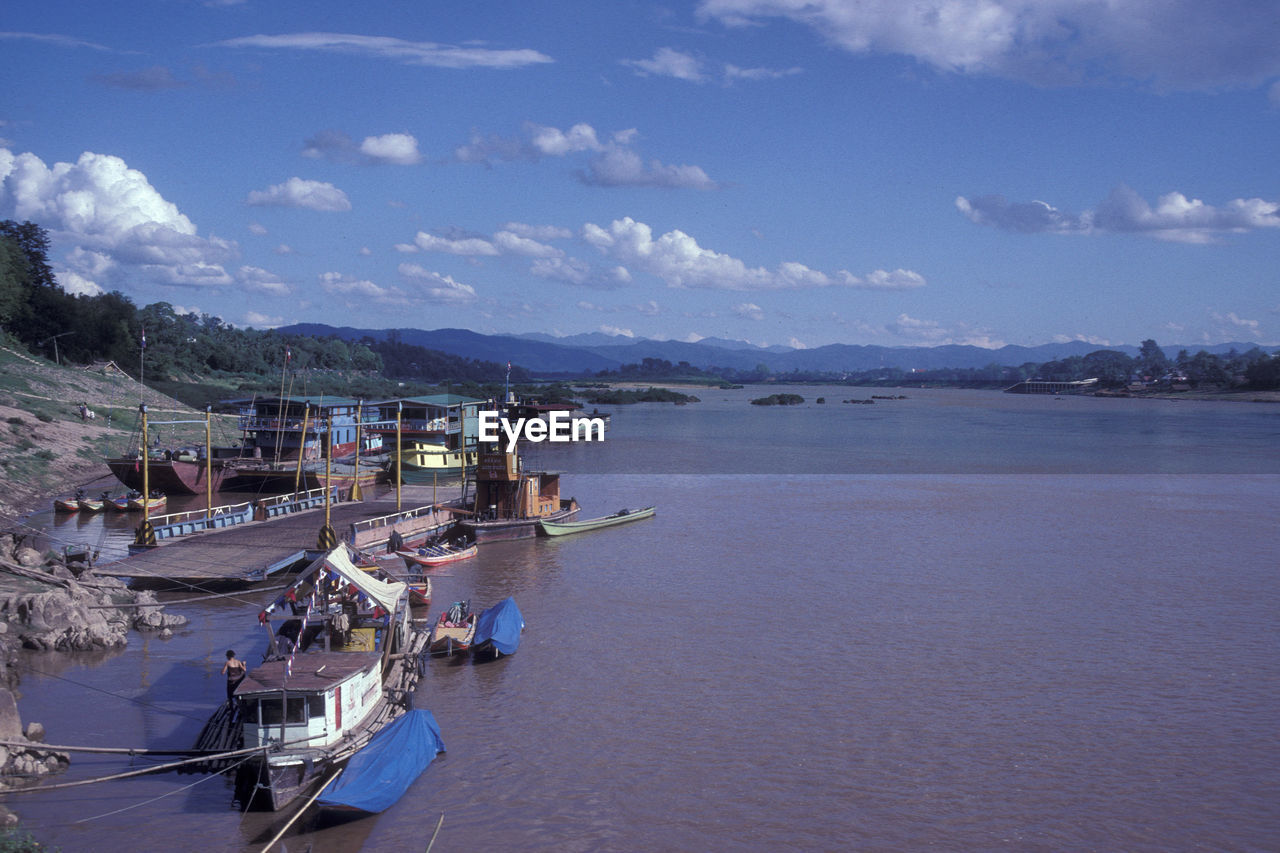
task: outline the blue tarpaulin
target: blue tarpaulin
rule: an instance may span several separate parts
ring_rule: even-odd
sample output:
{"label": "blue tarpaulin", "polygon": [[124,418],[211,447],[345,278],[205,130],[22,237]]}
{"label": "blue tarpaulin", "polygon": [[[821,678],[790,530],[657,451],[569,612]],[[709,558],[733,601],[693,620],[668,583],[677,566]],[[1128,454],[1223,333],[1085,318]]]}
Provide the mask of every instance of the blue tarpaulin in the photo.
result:
{"label": "blue tarpaulin", "polygon": [[489,641],[495,649],[503,654],[511,654],[516,651],[524,625],[524,620],[513,598],[509,598],[483,611],[478,619],[474,643],[475,647]]}
{"label": "blue tarpaulin", "polygon": [[445,751],[439,728],[430,711],[420,709],[407,712],[380,730],[369,743],[352,757],[339,779],[324,792],[317,802],[325,805],[351,808],[371,813],[382,812],[396,802],[439,752]]}

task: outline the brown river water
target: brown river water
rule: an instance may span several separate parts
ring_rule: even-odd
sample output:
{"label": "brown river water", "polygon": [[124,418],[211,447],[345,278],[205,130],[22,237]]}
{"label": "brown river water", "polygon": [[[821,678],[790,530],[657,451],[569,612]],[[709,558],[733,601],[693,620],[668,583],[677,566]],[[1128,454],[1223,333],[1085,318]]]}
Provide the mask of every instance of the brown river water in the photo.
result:
{"label": "brown river water", "polygon": [[[837,401],[872,394],[864,389],[768,389],[800,393],[810,402],[790,410],[746,405],[761,390],[699,392],[698,405],[617,407],[604,444],[535,447],[531,462],[557,471],[588,517],[656,503],[655,518],[577,537],[484,545],[477,559],[437,571],[433,615],[457,598],[483,606],[514,595],[528,625],[518,654],[484,667],[433,660],[414,701],[437,717],[447,749],[385,814],[339,825],[308,813],[276,849],[294,851],[425,850],[443,814],[434,850],[662,850],[1247,851],[1280,849],[1280,531],[1280,406],[1016,397],[983,392],[903,391],[910,399],[854,407]],[[23,654],[20,712],[45,724],[51,744],[188,748],[224,690],[219,670],[228,647],[254,665],[266,640],[254,617],[269,592],[171,606],[192,621],[169,640],[133,633],[128,648],[100,655]],[[223,778],[164,774],[6,799],[37,838],[65,850],[260,850],[287,816],[238,812]],[[120,544],[123,534],[37,513],[53,540]],[[62,781],[114,773],[153,759],[76,755]]]}

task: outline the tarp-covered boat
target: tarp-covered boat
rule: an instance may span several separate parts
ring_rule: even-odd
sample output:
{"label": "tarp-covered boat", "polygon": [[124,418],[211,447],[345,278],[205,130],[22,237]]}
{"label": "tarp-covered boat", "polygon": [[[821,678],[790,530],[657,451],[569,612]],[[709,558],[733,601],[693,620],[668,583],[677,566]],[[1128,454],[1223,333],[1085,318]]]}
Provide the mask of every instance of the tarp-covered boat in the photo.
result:
{"label": "tarp-covered boat", "polygon": [[520,637],[525,625],[522,615],[513,599],[509,597],[501,602],[483,611],[477,620],[475,637],[473,647],[473,658],[494,658],[515,653],[519,644]]}
{"label": "tarp-covered boat", "polygon": [[395,803],[426,768],[437,754],[446,751],[439,728],[430,710],[416,709],[407,712],[384,727],[349,761],[341,776],[324,793],[318,801],[322,806],[371,813],[380,813]]}

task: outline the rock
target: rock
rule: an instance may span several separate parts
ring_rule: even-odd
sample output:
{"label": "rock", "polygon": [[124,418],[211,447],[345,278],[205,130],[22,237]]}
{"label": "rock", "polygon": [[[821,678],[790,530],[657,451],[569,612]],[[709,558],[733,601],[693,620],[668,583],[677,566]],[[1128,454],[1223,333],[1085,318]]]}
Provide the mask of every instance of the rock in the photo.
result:
{"label": "rock", "polygon": [[24,735],[28,740],[37,743],[43,743],[45,738],[45,728],[40,722],[31,722],[26,727]]}
{"label": "rock", "polygon": [[15,699],[13,693],[6,687],[0,687],[0,740],[14,741],[22,737],[22,725]]}
{"label": "rock", "polygon": [[171,629],[166,627],[162,629],[158,635],[160,639],[170,639],[175,634]]}
{"label": "rock", "polygon": [[14,553],[14,560],[21,566],[29,568],[39,565],[43,562],[43,556],[39,551],[26,547],[18,547]]}

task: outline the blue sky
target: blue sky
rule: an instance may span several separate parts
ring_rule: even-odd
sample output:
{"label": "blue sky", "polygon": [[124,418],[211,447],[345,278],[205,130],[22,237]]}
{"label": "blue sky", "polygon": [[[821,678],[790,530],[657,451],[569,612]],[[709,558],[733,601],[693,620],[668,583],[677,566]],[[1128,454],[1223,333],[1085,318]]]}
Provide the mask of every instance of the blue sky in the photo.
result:
{"label": "blue sky", "polygon": [[303,320],[364,327],[464,327],[487,333],[618,334],[687,340],[721,336],[760,344],[1005,345],[1080,339],[1104,345],[1280,340],[1280,16],[1263,4],[1214,0],[918,0],[705,0],[699,3],[551,2],[433,4],[164,0],[119,4],[48,2],[11,4],[0,19],[0,218],[31,219],[51,231],[53,268],[68,291],[120,290],[140,305],[158,301],[259,329]]}

